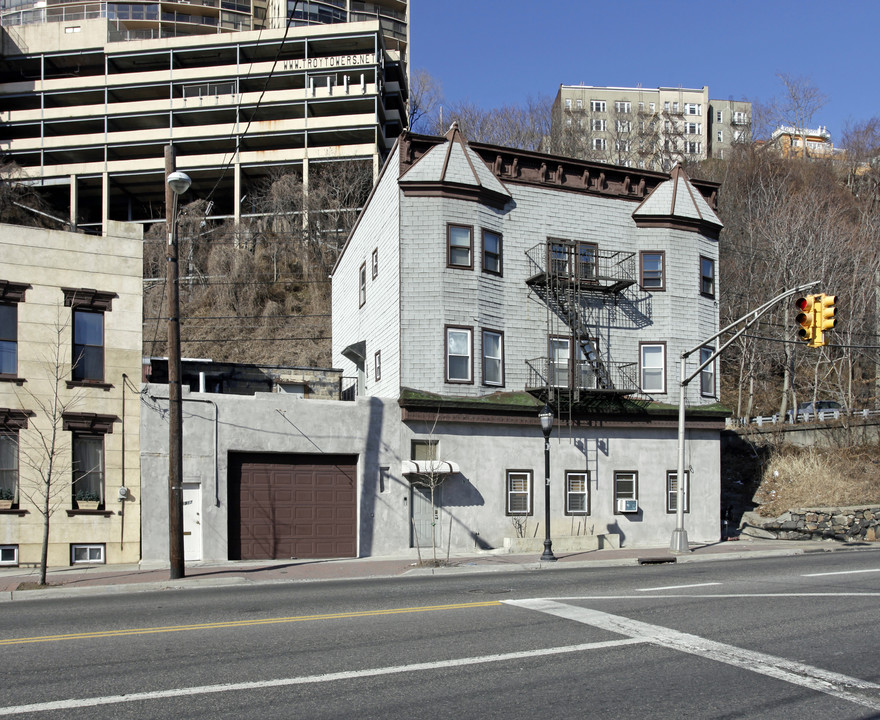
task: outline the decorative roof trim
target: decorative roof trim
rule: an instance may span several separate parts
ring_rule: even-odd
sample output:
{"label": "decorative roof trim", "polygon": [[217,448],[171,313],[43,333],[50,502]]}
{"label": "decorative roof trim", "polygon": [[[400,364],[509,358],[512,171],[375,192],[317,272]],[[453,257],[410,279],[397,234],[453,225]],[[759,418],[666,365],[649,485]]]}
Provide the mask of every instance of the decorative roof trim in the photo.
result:
{"label": "decorative roof trim", "polygon": [[692,232],[698,232],[705,235],[711,239],[718,240],[721,228],[713,222],[699,219],[665,215],[661,216],[654,216],[634,215],[633,219],[638,228],[662,228],[680,230]]}
{"label": "decorative roof trim", "polygon": [[[670,179],[668,174],[510,148],[474,142],[466,142],[467,147],[479,156],[489,170],[505,185],[513,183],[640,202],[644,200],[656,187]],[[401,177],[432,148],[448,141],[448,137],[419,135],[406,131],[401,136],[400,173]],[[712,209],[716,208],[719,183],[699,180],[690,180]]]}
{"label": "decorative roof trim", "polygon": [[419,183],[401,183],[401,189],[405,197],[439,197],[478,202],[502,210],[511,198],[481,186],[479,187],[448,183],[421,182]]}

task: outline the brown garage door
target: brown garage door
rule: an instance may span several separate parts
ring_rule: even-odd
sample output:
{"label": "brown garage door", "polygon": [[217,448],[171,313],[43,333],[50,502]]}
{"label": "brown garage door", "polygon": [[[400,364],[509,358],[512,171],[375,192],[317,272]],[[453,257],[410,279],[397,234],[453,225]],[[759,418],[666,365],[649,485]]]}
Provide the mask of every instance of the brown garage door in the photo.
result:
{"label": "brown garage door", "polygon": [[230,456],[229,473],[229,559],[271,559],[356,557],[356,456],[242,454]]}

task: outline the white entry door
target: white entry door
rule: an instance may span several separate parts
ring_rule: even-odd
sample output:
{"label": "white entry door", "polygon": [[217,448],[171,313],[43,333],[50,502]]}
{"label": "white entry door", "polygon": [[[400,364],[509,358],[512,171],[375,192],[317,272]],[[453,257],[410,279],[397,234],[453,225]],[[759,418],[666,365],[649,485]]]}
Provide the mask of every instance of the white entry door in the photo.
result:
{"label": "white entry door", "polygon": [[201,488],[199,483],[183,483],[183,519],[184,541],[184,561],[191,561],[201,560],[202,550],[201,518],[200,514],[201,506]]}

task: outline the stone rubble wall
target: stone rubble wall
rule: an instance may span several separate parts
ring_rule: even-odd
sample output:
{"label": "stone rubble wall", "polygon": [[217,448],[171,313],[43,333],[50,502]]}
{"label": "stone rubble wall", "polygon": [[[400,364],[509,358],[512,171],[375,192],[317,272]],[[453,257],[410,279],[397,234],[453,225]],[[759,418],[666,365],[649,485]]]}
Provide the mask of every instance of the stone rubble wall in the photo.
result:
{"label": "stone rubble wall", "polygon": [[844,541],[880,542],[880,504],[870,506],[836,507],[793,509],[775,518],[765,518],[754,512],[744,513],[740,527],[741,534],[752,537],[788,540],[825,540],[830,539]]}

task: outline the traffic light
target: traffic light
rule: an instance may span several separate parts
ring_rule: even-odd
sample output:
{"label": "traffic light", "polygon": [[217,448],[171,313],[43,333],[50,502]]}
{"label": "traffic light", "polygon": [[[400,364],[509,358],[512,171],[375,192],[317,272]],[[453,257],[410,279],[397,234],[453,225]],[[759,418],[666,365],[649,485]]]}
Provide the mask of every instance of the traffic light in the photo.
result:
{"label": "traffic light", "polygon": [[819,318],[817,319],[816,326],[819,331],[822,345],[826,344],[822,335],[825,332],[831,330],[835,327],[835,316],[837,296],[824,294],[819,296],[820,300]]}
{"label": "traffic light", "polygon": [[815,341],[818,328],[816,324],[816,310],[818,306],[818,301],[817,296],[809,295],[797,299],[795,304],[798,311],[795,321],[799,327],[797,333],[799,338],[805,341],[811,347],[816,347]]}

